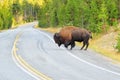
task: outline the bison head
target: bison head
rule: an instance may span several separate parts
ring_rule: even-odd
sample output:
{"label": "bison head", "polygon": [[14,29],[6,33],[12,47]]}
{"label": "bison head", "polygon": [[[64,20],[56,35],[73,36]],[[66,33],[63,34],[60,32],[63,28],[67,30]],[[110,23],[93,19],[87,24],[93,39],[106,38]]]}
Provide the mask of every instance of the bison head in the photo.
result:
{"label": "bison head", "polygon": [[58,43],[58,46],[62,46],[60,45],[62,44],[60,39],[61,38],[59,34],[60,33],[55,33],[54,36],[54,40],[57,45]]}

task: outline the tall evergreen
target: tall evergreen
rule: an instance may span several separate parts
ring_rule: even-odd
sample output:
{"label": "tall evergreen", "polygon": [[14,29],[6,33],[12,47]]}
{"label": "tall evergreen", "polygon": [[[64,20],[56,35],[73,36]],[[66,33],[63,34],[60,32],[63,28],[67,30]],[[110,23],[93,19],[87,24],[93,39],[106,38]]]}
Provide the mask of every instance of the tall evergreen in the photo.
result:
{"label": "tall evergreen", "polygon": [[86,28],[92,31],[93,32],[97,32],[106,31],[109,25],[110,26],[114,26],[117,24],[120,17],[120,0],[1,0],[0,3],[0,29],[10,28],[12,24],[19,24],[22,22],[29,22],[38,19],[40,28],[41,27],[51,27],[49,26],[55,27],[59,26],[72,25]]}
{"label": "tall evergreen", "polygon": [[3,0],[5,1],[1,1],[0,4],[0,29],[7,29],[11,27],[12,23],[12,19],[11,6],[9,4],[9,0]]}
{"label": "tall evergreen", "polygon": [[108,24],[108,20],[107,22],[108,18],[108,12],[107,7],[105,1],[103,1],[101,5],[99,14],[98,15],[99,23],[98,21],[97,27],[100,29],[98,30],[102,30],[106,31]]}
{"label": "tall evergreen", "polygon": [[100,0],[52,0],[48,2],[47,0],[44,1],[47,1],[43,8],[40,8],[43,10],[40,10],[41,17],[39,17],[39,20],[41,25],[44,24],[43,27],[48,26],[54,26],[52,27],[67,25],[72,25],[80,27],[83,27],[89,29],[94,32],[97,32],[106,31],[108,27],[106,26],[109,26],[117,24],[119,15],[119,11],[118,0],[106,0],[108,1]]}
{"label": "tall evergreen", "polygon": [[89,29],[94,32],[100,31],[99,30],[99,29],[97,25],[96,25],[99,21],[98,20],[99,8],[98,4],[96,0],[93,0],[88,3],[89,5],[89,6],[88,10],[89,8],[88,13],[89,13],[88,16],[89,17],[88,20],[88,29]]}
{"label": "tall evergreen", "polygon": [[40,27],[49,27],[50,25],[50,15],[51,9],[50,11],[51,5],[51,1],[47,0],[45,0],[43,5],[39,10],[38,16],[39,24]]}
{"label": "tall evergreen", "polygon": [[116,26],[114,25],[118,24],[117,18],[118,20],[119,14],[118,15],[119,11],[118,8],[119,10],[118,6],[120,5],[116,5],[120,3],[118,1],[120,0],[107,0],[106,3],[107,8],[108,12],[108,22],[110,26]]}

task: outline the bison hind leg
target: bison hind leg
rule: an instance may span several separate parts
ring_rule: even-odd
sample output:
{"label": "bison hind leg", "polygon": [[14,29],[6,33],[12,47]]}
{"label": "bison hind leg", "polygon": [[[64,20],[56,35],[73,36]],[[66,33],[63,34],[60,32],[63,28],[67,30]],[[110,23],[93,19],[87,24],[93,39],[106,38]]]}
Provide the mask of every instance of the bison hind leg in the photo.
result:
{"label": "bison hind leg", "polygon": [[82,45],[81,50],[83,49],[86,43],[84,41],[83,43],[83,47]]}
{"label": "bison hind leg", "polygon": [[88,41],[86,44],[86,48],[83,50],[87,50],[87,49],[89,45]]}

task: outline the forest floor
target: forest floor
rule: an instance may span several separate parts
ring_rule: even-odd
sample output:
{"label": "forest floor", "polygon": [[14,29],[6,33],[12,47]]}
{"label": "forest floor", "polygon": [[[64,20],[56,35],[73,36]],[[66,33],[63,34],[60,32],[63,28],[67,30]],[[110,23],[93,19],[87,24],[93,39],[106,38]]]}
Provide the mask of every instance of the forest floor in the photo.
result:
{"label": "forest floor", "polygon": [[[112,29],[114,28],[109,29],[106,33],[103,33],[95,35],[94,33],[93,38],[94,39],[90,39],[89,44],[90,42],[89,48],[105,56],[120,62],[120,54],[115,48],[115,47],[117,43],[117,39],[119,32],[120,34],[120,29],[119,31],[120,26],[119,24],[118,28],[119,27],[118,29]],[[59,30],[62,28],[43,28],[41,29],[52,33],[59,32]],[[83,44],[81,43],[77,43],[78,46],[81,46]]]}

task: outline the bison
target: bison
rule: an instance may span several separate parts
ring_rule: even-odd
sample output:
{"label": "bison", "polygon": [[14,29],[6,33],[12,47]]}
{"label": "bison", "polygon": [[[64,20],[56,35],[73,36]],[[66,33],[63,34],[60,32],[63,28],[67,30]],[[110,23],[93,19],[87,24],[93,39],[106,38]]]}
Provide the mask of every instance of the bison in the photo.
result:
{"label": "bison", "polygon": [[74,47],[74,45],[70,43],[72,42],[70,42],[72,37],[71,36],[72,31],[75,31],[73,30],[79,29],[79,28],[72,26],[68,26],[63,28],[60,30],[60,32],[54,34],[54,37],[53,35],[55,43],[59,45],[57,46],[61,46],[61,43],[62,45],[63,43],[66,48],[70,45],[71,45],[71,49],[73,45]]}
{"label": "bison", "polygon": [[83,42],[83,45],[81,49],[82,50],[86,44],[86,46],[85,50],[87,50],[89,43],[89,38],[92,38],[92,36],[91,32],[87,31],[86,29],[82,29],[74,27],[65,27],[67,28],[63,28],[59,33],[55,33],[54,36],[54,40],[58,45],[59,47],[61,44],[65,44],[63,45],[67,48],[70,44],[71,46],[71,50],[75,45],[75,41],[79,42]]}

